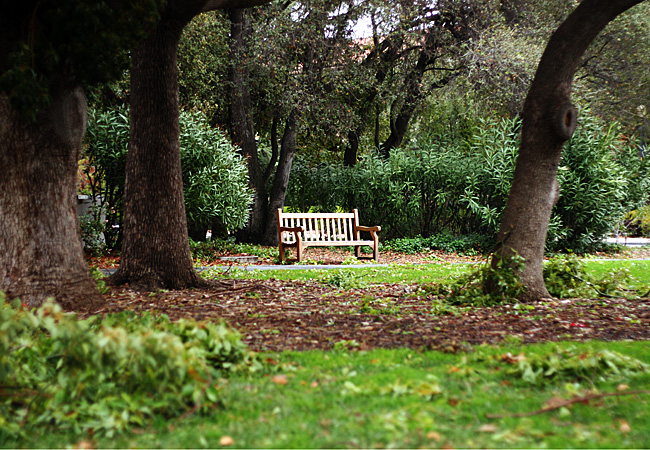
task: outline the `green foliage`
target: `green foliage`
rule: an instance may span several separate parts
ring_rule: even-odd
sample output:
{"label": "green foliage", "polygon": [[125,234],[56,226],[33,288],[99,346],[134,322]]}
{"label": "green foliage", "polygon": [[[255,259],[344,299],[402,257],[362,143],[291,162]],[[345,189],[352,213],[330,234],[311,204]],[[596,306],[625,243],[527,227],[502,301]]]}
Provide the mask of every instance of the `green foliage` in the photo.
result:
{"label": "green foliage", "polygon": [[644,236],[648,236],[650,233],[650,204],[642,207],[628,212],[625,217],[626,225],[626,230],[639,230],[631,234],[638,234]]}
{"label": "green foliage", "polygon": [[179,87],[179,97],[181,109],[203,112],[210,124],[225,123],[228,115],[227,104],[224,100],[228,95],[229,88],[227,71],[230,63],[228,43],[230,23],[224,10],[200,13],[184,28],[178,51]]}
{"label": "green foliage", "polygon": [[101,231],[104,233],[106,246],[109,249],[119,248],[121,240],[121,232],[122,226],[126,159],[129,137],[129,128],[128,109],[120,107],[108,111],[89,110],[88,125],[84,138],[83,157],[83,171],[88,181],[92,198],[100,208],[93,210],[93,221],[98,222],[102,211],[107,215],[105,225]]}
{"label": "green foliage", "polygon": [[346,290],[365,287],[368,284],[363,280],[363,276],[359,274],[356,270],[345,269],[329,270],[323,278],[323,282],[335,287]]}
{"label": "green foliage", "polygon": [[90,267],[90,271],[93,278],[96,281],[98,290],[102,294],[106,294],[110,292],[110,290],[106,283],[104,274],[101,270],[96,267]]}
{"label": "green foliage", "polygon": [[552,230],[547,241],[547,247],[551,250],[572,250],[580,253],[597,249],[606,234],[614,230],[627,211],[638,205],[638,184],[642,183],[647,186],[647,176],[639,172],[641,168],[637,157],[632,156],[629,144],[621,139],[619,126],[614,124],[607,127],[587,112],[583,117],[575,135],[564,148],[561,164],[558,170],[558,179],[560,186],[560,197],[554,209],[557,225]]}
{"label": "green foliage", "polygon": [[170,418],[192,411],[206,411],[218,405],[219,395],[215,387],[216,380],[230,372],[246,368],[254,370],[260,365],[247,350],[239,335],[223,323],[218,324],[185,320],[172,323],[166,316],[144,315],[140,318],[131,312],[111,315],[102,320],[95,316],[83,321],[62,312],[58,305],[49,302],[37,310],[29,312],[17,303],[10,305],[0,298],[0,442],[24,438],[37,430],[42,434],[46,429],[67,430],[75,434],[92,433],[97,436],[110,436],[147,424],[155,414]]}
{"label": "green foliage", "polygon": [[[207,229],[216,221],[228,230],[234,230],[243,226],[247,220],[252,194],[248,184],[246,163],[222,132],[210,126],[202,112],[182,112],[180,116],[180,138],[185,202],[189,229],[201,229],[204,237]],[[92,193],[106,212],[108,222],[104,231],[108,247],[113,248],[119,244],[123,209],[126,157],[129,135],[129,122],[128,109],[116,108],[103,112],[91,112],[84,153],[88,161],[85,172],[90,182]]]}
{"label": "green foliage", "polygon": [[650,366],[636,359],[618,352],[609,350],[591,351],[580,351],[574,348],[563,349],[558,346],[553,352],[542,354],[534,354],[527,357],[515,357],[513,362],[515,366],[508,371],[510,373],[529,383],[537,385],[557,381],[586,381],[592,383],[599,381],[628,379],[649,372]]}
{"label": "green foliage", "polygon": [[520,255],[512,255],[503,258],[498,261],[495,268],[490,262],[483,263],[479,268],[461,276],[449,285],[442,288],[441,292],[445,294],[445,300],[453,305],[488,306],[516,302],[526,291],[519,274],[523,268],[524,260]]}
{"label": "green foliage", "polygon": [[226,254],[244,254],[258,256],[264,259],[271,259],[277,256],[277,247],[264,247],[257,245],[235,242],[234,238],[223,239],[216,237],[209,240],[196,242],[190,239],[190,249],[194,260],[203,261],[213,261],[219,256]]}
{"label": "green foliage", "polygon": [[[304,212],[311,209],[327,211],[359,209],[363,222],[382,225],[381,239],[392,240],[389,246],[410,251],[438,247],[457,251],[460,243],[437,242],[432,236],[472,236],[485,252],[496,234],[509,192],[519,145],[517,120],[477,120],[472,135],[465,141],[448,141],[443,137],[424,137],[408,149],[393,151],[388,161],[375,154],[368,155],[354,167],[342,167],[339,163],[311,167],[296,161],[287,196],[287,206]],[[571,250],[585,252],[599,248],[604,237],[615,228],[627,210],[638,207],[646,200],[650,179],[647,162],[639,160],[636,149],[630,142],[621,138],[619,126],[605,126],[586,111],[579,130],[567,145],[559,172],[560,196],[550,223],[547,244],[548,250]],[[432,241],[409,242],[396,240],[419,236]]]}
{"label": "green foliage", "polygon": [[599,297],[606,296],[626,296],[631,292],[625,287],[629,285],[630,279],[629,271],[622,269],[606,273],[600,278],[587,272],[584,261],[573,254],[558,255],[550,259],[544,266],[543,272],[546,285],[549,292],[552,296],[559,298],[570,298],[595,296]]}
{"label": "green foliage", "polygon": [[35,3],[5,11],[3,23],[3,50],[9,54],[0,61],[0,90],[9,92],[12,105],[34,121],[37,112],[50,101],[51,88],[62,75],[85,85],[100,83],[119,77],[129,61],[127,52],[144,34],[146,27],[154,24],[164,2],[157,0],[135,0],[123,2],[116,2],[89,0],[66,0],[57,2]]}
{"label": "green foliage", "polygon": [[88,252],[92,255],[99,256],[105,254],[106,249],[106,245],[101,235],[105,229],[105,223],[102,219],[101,208],[93,204],[89,213],[84,215],[79,218],[80,222],[80,226],[81,236],[84,248]]}
{"label": "green foliage", "polygon": [[396,238],[383,243],[382,250],[390,250],[403,253],[412,254],[432,250],[438,250],[450,253],[482,253],[491,247],[492,243],[484,236],[475,234],[460,236],[452,236],[451,234],[443,232],[426,238],[419,236],[412,238]]}
{"label": "green foliage", "polygon": [[199,112],[182,112],[180,120],[181,124],[180,141],[185,203],[189,227],[207,230],[218,218],[227,230],[232,231],[243,227],[248,219],[249,207],[252,201],[252,191],[248,185],[248,176],[246,163],[222,132],[210,126],[204,114]]}

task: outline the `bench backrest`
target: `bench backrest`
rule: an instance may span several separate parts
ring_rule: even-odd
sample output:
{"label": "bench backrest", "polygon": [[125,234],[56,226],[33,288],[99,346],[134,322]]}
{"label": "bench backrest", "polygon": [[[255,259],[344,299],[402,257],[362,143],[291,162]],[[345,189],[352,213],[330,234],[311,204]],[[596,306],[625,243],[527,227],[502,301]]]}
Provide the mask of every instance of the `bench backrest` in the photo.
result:
{"label": "bench backrest", "polygon": [[[358,224],[358,212],[355,208],[354,212],[348,213],[285,213],[278,209],[278,225],[282,227],[302,227],[304,231],[302,235],[304,241],[320,242],[329,241],[335,242],[346,241],[353,241],[357,239],[355,231]],[[282,241],[286,243],[291,243],[295,242],[295,237],[293,233],[282,232]]]}

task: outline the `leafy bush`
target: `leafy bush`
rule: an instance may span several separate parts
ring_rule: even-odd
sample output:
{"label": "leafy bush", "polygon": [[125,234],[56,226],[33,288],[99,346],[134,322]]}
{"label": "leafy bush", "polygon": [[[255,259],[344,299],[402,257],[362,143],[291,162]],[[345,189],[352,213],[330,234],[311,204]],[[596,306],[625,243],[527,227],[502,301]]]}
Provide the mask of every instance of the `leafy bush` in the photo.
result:
{"label": "leafy bush", "polygon": [[173,323],[165,316],[156,317],[148,314],[139,317],[132,313],[111,315],[102,320],[97,317],[81,320],[62,312],[58,305],[49,302],[31,313],[16,303],[9,305],[2,296],[0,300],[0,388],[0,442],[19,439],[37,430],[42,433],[47,427],[79,434],[88,432],[109,436],[136,426],[142,426],[156,414],[173,417],[192,411],[199,411],[216,406],[219,400],[215,382],[230,371],[246,368],[253,370],[260,365],[241,341],[239,334],[222,324],[183,320]]}
{"label": "leafy bush", "polygon": [[205,116],[198,112],[193,113],[185,112],[181,114],[181,126],[180,141],[185,203],[189,228],[199,235],[205,236],[206,231],[216,222],[230,232],[246,225],[252,200],[252,191],[248,185],[248,175],[246,163],[222,132],[210,126]]}
{"label": "leafy bush", "polygon": [[412,254],[430,250],[438,250],[450,253],[484,252],[494,244],[484,236],[474,234],[462,236],[452,236],[451,234],[443,232],[426,238],[419,236],[412,238],[398,238],[390,240],[384,243],[382,248],[386,250],[391,250],[403,253]]}
{"label": "leafy bush", "polygon": [[[302,211],[313,210],[329,211],[359,209],[363,223],[382,225],[381,239],[385,240],[444,235],[479,235],[489,242],[495,237],[508,196],[519,144],[517,120],[483,120],[476,123],[471,137],[465,141],[447,142],[444,137],[421,139],[415,147],[393,151],[388,161],[373,153],[366,155],[355,167],[343,167],[340,163],[311,167],[297,160],[291,179],[286,203],[291,208]],[[632,145],[621,137],[618,125],[605,126],[587,112],[583,116],[579,130],[567,145],[558,174],[561,192],[550,223],[547,244],[549,250],[571,250],[582,252],[596,249],[606,235],[614,229],[627,210],[640,207],[646,199],[650,180],[647,162],[639,160]],[[390,246],[417,247],[421,243],[397,242]],[[422,243],[422,248],[433,246]]]}
{"label": "leafy bush", "polygon": [[[180,116],[180,139],[185,203],[188,226],[195,236],[204,236],[207,229],[215,224],[229,231],[241,228],[247,221],[252,195],[248,182],[246,163],[222,132],[211,127],[202,113],[182,112]],[[125,170],[129,131],[128,110],[119,108],[103,112],[90,112],[89,124],[85,139],[84,154],[88,161],[85,171],[93,196],[106,212],[107,225],[104,231],[109,248],[118,248],[121,241],[121,227],[124,193]]]}
{"label": "leafy bush", "polygon": [[[454,304],[472,304],[478,306],[489,306],[497,304],[516,302],[521,295],[525,292],[525,288],[518,274],[523,268],[523,258],[515,255],[510,258],[500,260],[496,269],[489,263],[484,264],[480,269],[470,274],[467,281],[461,279],[455,285],[447,300]],[[491,286],[494,290],[487,290]]]}
{"label": "leafy bush", "polygon": [[88,181],[91,196],[98,207],[92,211],[93,220],[98,221],[102,212],[106,215],[106,222],[102,230],[105,237],[106,247],[110,249],[119,248],[121,244],[121,232],[125,177],[126,156],[129,138],[129,127],[128,110],[124,108],[118,108],[108,111],[90,110],[88,114],[88,125],[84,139],[83,157],[84,157],[83,171]]}
{"label": "leafy bush", "polygon": [[266,259],[271,259],[277,256],[277,247],[265,247],[257,245],[244,243],[238,243],[231,237],[227,239],[222,239],[214,236],[211,240],[196,242],[190,239],[190,248],[193,259],[201,261],[212,261],[224,254],[245,254],[257,256]]}
{"label": "leafy bush", "polygon": [[547,247],[551,250],[571,250],[580,253],[598,248],[604,237],[615,229],[619,221],[624,217],[627,210],[632,209],[636,199],[631,194],[635,193],[635,185],[645,181],[629,171],[639,164],[631,158],[627,142],[621,140],[619,127],[615,124],[606,127],[591,115],[585,114],[573,138],[566,144],[558,172],[558,179],[560,186],[560,197],[554,209],[558,226],[554,227],[547,241]]}
{"label": "leafy bush", "polygon": [[624,296],[628,293],[625,286],[629,280],[629,274],[624,271],[613,272],[600,279],[588,274],[585,269],[584,262],[574,254],[560,255],[550,259],[544,266],[543,273],[546,286],[551,296],[559,298],[570,298],[595,296],[599,297],[606,296]]}
{"label": "leafy bush", "polygon": [[95,256],[100,256],[106,253],[107,247],[102,235],[105,229],[105,222],[102,217],[101,208],[95,205],[90,208],[90,212],[79,217],[81,237],[84,249],[92,255]]}
{"label": "leafy bush", "polygon": [[[450,305],[473,306],[483,307],[517,302],[519,297],[526,291],[518,273],[523,269],[523,258],[517,255],[499,261],[495,269],[488,260],[476,269],[462,275],[455,280],[439,285],[431,285],[423,287],[424,292],[440,296],[444,299],[444,302]],[[440,298],[434,300],[434,307],[440,310]]]}

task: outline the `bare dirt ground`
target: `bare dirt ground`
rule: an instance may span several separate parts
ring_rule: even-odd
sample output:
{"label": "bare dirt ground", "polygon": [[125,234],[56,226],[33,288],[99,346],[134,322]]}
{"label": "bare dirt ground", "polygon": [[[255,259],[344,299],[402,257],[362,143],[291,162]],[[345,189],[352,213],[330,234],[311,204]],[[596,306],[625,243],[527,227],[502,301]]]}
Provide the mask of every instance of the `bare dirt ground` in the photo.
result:
{"label": "bare dirt ground", "polygon": [[[113,288],[106,296],[106,305],[96,313],[102,314],[127,310],[168,314],[173,320],[184,317],[212,321],[224,320],[241,332],[244,340],[253,350],[262,351],[329,349],[338,346],[361,349],[405,347],[439,349],[445,351],[465,350],[469,345],[515,340],[526,343],[533,342],[563,340],[650,340],[650,300],[600,299],[549,300],[527,305],[509,305],[487,308],[456,309],[452,311],[441,311],[431,297],[415,285],[383,284],[360,289],[345,290],[315,282],[269,280],[265,281],[223,279],[206,288],[154,293],[132,291],[128,286]],[[407,255],[384,253],[381,261],[404,264],[476,261],[478,257],[464,257],[434,253]],[[312,248],[307,255],[312,260],[329,264],[342,263],[350,253]],[[609,257],[650,259],[649,250],[639,249]],[[97,261],[99,265],[110,266],[110,261]]]}

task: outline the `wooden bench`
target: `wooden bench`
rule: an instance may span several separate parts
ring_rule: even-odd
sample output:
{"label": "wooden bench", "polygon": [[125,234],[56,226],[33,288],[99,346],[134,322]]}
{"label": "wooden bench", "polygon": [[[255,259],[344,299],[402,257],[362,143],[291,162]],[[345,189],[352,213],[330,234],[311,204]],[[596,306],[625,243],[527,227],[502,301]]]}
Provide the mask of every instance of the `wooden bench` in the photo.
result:
{"label": "wooden bench", "polygon": [[[378,233],[382,228],[378,226],[368,227],[359,225],[359,217],[358,210],[354,209],[352,213],[284,213],[281,209],[277,209],[277,215],[279,246],[279,256],[281,263],[285,257],[285,249],[293,247],[297,248],[297,261],[301,261],[304,255],[304,251],[307,247],[318,246],[355,246],[355,257],[361,258],[361,246],[370,246],[373,251],[372,259],[378,261]],[[369,232],[372,240],[361,240],[361,232]]]}

